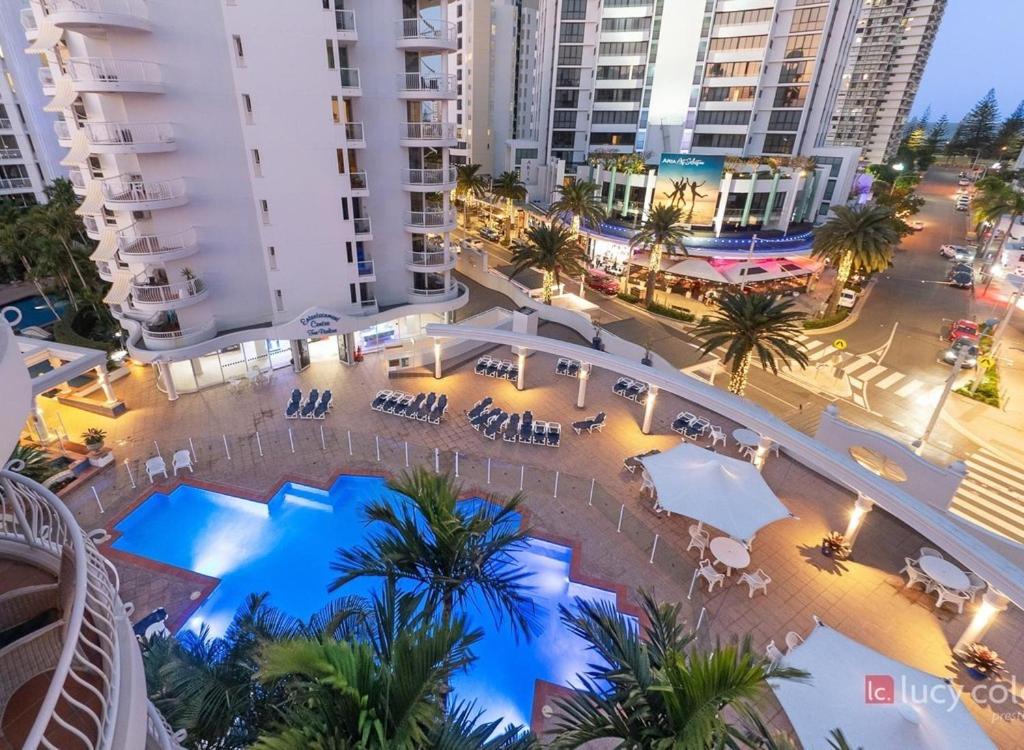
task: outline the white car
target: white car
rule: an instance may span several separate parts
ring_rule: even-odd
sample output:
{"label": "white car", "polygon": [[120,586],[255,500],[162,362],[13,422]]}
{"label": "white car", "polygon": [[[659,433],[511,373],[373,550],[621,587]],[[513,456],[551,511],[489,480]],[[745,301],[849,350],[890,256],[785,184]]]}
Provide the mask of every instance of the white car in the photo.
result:
{"label": "white car", "polygon": [[923,221],[919,220],[916,220],[909,223],[910,228],[914,231],[919,231],[923,230],[925,225]]}
{"label": "white car", "polygon": [[950,244],[945,244],[940,246],[939,251],[940,255],[946,258],[960,260],[965,260],[969,257],[972,262],[976,253],[976,248],[972,247]]}
{"label": "white car", "polygon": [[850,289],[845,289],[841,292],[837,305],[842,308],[853,309],[858,297],[858,293]]}
{"label": "white car", "polygon": [[459,244],[461,249],[466,250],[475,250],[480,251],[484,245],[480,239],[472,238],[463,238]]}
{"label": "white car", "polygon": [[968,186],[971,184],[969,179],[967,177],[963,177],[958,180],[958,186],[965,187],[963,186]]}

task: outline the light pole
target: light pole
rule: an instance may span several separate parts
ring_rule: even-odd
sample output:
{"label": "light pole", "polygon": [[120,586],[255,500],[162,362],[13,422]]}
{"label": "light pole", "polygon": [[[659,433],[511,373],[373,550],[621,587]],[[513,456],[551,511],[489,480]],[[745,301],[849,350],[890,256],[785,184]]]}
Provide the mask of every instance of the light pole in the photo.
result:
{"label": "light pole", "polygon": [[943,390],[921,438],[912,443],[916,453],[920,454],[931,435],[936,425],[946,401],[960,372],[964,362],[969,353],[970,347],[963,346],[959,349],[956,359],[952,366],[951,372],[944,385]]}
{"label": "light pole", "polygon": [[[747,267],[743,270],[749,271],[753,256],[757,239],[758,239],[757,234],[753,234],[749,247],[747,259]],[[740,290],[741,292],[745,290],[747,274],[743,274],[743,280],[740,285]]]}
{"label": "light pole", "polygon": [[890,189],[889,197],[891,198],[894,192],[898,178],[899,173],[905,170],[905,165],[902,163],[897,163],[892,166],[892,169],[897,173],[897,177],[894,178]]}

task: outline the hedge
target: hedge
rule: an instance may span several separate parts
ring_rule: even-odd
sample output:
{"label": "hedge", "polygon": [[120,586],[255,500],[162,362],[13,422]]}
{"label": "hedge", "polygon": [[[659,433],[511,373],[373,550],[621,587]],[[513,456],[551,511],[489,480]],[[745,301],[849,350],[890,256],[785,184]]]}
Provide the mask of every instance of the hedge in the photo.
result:
{"label": "hedge", "polygon": [[620,292],[617,294],[617,298],[623,301],[633,304],[639,303],[641,298],[638,295],[634,295],[626,292]]}
{"label": "hedge", "polygon": [[694,314],[689,312],[681,311],[653,302],[646,306],[649,312],[686,322],[692,322],[697,318]]}
{"label": "hedge", "polygon": [[972,395],[971,390],[975,382],[971,381],[964,386],[956,390],[956,393],[997,408],[1001,406],[1000,387],[1000,380],[997,367],[993,367],[986,370],[982,380],[976,391]]}
{"label": "hedge", "polygon": [[849,315],[849,311],[844,309],[839,311],[833,315],[825,318],[805,320],[802,325],[805,330],[827,328],[838,324],[845,320]]}

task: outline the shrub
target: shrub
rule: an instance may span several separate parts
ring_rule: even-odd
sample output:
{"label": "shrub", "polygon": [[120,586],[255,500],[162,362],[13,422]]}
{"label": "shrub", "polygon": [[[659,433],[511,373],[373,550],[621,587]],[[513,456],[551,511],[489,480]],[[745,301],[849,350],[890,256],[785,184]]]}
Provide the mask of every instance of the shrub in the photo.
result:
{"label": "shrub", "polygon": [[646,306],[649,312],[686,322],[693,322],[696,318],[695,314],[685,311],[681,311],[653,302]]}
{"label": "shrub", "polygon": [[79,333],[74,329],[70,316],[65,316],[55,323],[53,329],[54,338],[57,342],[87,348],[104,350],[110,353],[120,348],[119,341],[112,338],[108,341],[103,341],[87,337]]}
{"label": "shrub", "polygon": [[973,380],[954,392],[961,395],[997,408],[1001,407],[1000,380],[997,368],[993,367],[985,372],[976,391],[972,394],[971,390],[974,386]]}
{"label": "shrub", "polygon": [[635,295],[625,292],[619,292],[617,295],[618,299],[633,304],[639,303],[641,298],[637,295]]}
{"label": "shrub", "polygon": [[849,316],[849,311],[844,309],[829,317],[817,319],[810,319],[803,322],[804,329],[818,329],[830,327],[843,321]]}

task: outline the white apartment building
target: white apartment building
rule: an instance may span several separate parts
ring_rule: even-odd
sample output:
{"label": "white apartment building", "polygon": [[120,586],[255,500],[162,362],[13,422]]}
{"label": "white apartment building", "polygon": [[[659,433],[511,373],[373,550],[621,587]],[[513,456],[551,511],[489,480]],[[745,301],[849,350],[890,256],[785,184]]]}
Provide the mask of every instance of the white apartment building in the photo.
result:
{"label": "white apartment building", "polygon": [[49,74],[39,55],[25,56],[27,30],[30,40],[34,18],[30,13],[24,14],[22,0],[0,0],[0,202],[27,205],[45,201],[43,188],[55,179],[66,175],[67,169],[59,164],[64,151],[58,147],[54,130],[55,116],[42,110],[47,100],[40,88],[40,75]]}
{"label": "white apartment building", "polygon": [[353,361],[358,354],[418,335],[425,323],[442,319],[468,301],[466,288],[455,281],[449,234],[456,222],[448,195],[456,180],[449,153],[457,141],[451,110],[458,93],[450,61],[457,43],[448,0],[323,0],[299,5],[271,0],[215,0],[183,6],[176,0],[31,0],[37,46],[45,49],[52,78],[50,107],[63,115],[65,143],[87,230],[100,243],[93,257],[111,287],[105,299],[128,333],[127,347],[134,358],[159,365],[160,385],[169,398],[260,369],[289,365],[301,369],[318,356]]}
{"label": "white apartment building", "polygon": [[829,133],[829,140],[833,145],[860,147],[864,161],[876,164],[890,160],[896,153],[907,118],[910,112],[946,6],[946,0],[866,0],[859,18]]}

